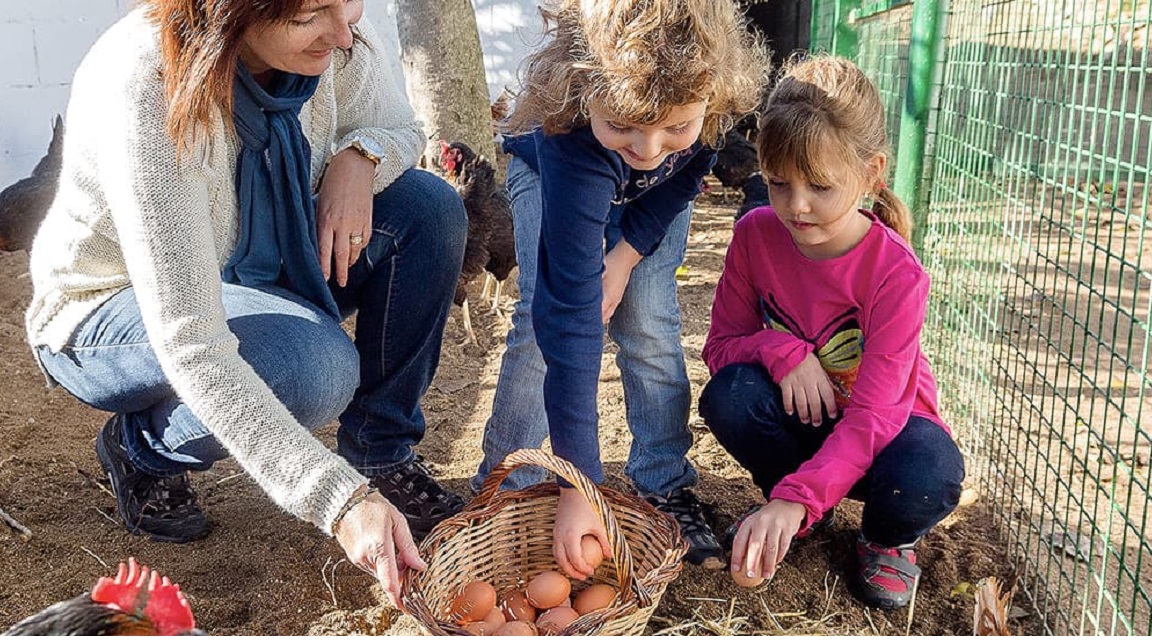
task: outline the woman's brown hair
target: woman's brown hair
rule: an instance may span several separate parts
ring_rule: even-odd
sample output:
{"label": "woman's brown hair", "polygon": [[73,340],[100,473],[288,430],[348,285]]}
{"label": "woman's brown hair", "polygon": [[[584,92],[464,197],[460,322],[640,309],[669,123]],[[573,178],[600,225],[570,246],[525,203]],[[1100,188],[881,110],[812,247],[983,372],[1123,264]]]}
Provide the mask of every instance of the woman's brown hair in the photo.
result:
{"label": "woman's brown hair", "polygon": [[699,101],[707,101],[701,140],[713,146],[737,118],[756,109],[771,70],[767,51],[749,29],[731,0],[554,0],[549,8],[541,9],[546,25],[545,44],[525,60],[522,90],[507,124],[508,132],[521,133],[540,126],[547,134],[567,132],[588,122],[588,103],[597,103],[616,118],[642,124],[653,124],[664,119],[672,108]]}
{"label": "woman's brown hair", "polygon": [[829,152],[836,154],[849,166],[857,167],[857,177],[870,184],[873,200],[873,214],[908,241],[911,237],[912,221],[908,208],[886,184],[884,175],[872,175],[867,165],[878,155],[890,156],[883,106],[878,90],[862,71],[849,60],[828,55],[818,55],[806,58],[794,58],[783,70],[781,79],[769,96],[759,121],[758,152],[763,173],[780,175],[795,170],[816,184],[835,184],[843,182],[844,176],[830,175],[824,161]]}
{"label": "woman's brown hair", "polygon": [[200,135],[207,133],[213,111],[218,109],[225,113],[231,112],[233,80],[244,34],[252,26],[260,23],[283,21],[300,12],[308,0],[140,0],[150,20],[159,29],[163,76],[168,107],[167,130],[181,151]]}

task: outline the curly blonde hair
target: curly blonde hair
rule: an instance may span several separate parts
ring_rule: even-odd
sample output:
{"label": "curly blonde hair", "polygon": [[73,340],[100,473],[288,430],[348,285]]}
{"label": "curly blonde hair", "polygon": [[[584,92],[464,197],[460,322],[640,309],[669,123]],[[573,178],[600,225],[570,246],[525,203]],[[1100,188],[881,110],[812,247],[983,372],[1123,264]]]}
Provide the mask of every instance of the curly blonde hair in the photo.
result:
{"label": "curly blonde hair", "polygon": [[540,9],[545,22],[545,44],[526,59],[523,74],[523,88],[505,128],[510,133],[523,133],[541,126],[546,134],[565,133],[588,123],[589,103],[594,103],[621,120],[648,125],[662,121],[674,107],[702,101],[707,102],[701,140],[714,146],[736,120],[759,106],[770,69],[769,52],[748,27],[732,0],[553,0],[550,7]]}
{"label": "curly blonde hair", "polygon": [[882,102],[877,88],[855,64],[843,58],[822,54],[810,57],[794,57],[784,67],[780,81],[772,91],[760,116],[757,146],[762,170],[766,174],[780,175],[795,170],[816,184],[835,184],[843,181],[844,176],[831,174],[826,164],[827,153],[832,153],[857,171],[856,177],[869,185],[873,199],[873,214],[907,240],[911,239],[912,219],[908,208],[886,184],[884,175],[872,175],[868,163],[877,155],[891,156]]}

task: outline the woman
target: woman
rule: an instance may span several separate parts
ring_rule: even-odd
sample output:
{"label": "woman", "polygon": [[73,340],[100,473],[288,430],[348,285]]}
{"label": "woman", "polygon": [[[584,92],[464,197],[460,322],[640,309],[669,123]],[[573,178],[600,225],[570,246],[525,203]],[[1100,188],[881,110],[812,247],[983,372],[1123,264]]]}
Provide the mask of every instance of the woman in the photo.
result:
{"label": "woman", "polygon": [[[433,375],[466,234],[464,207],[447,183],[413,168],[425,140],[394,74],[395,61],[362,15],[362,0],[145,0],[104,35],[81,63],[73,83],[59,192],[30,253],[34,295],[26,318],[29,340],[49,378],[86,403],[114,413],[97,438],[97,454],[116,492],[120,515],[130,532],[181,543],[205,536],[210,526],[188,486],[187,475],[231,454],[280,506],[336,537],[352,562],[377,576],[393,599],[399,594],[398,571],[422,565],[408,526],[419,535],[462,505],[430,477],[411,451],[425,431],[419,402]],[[338,456],[308,433],[339,416]],[[354,343],[338,324],[359,309]]]}

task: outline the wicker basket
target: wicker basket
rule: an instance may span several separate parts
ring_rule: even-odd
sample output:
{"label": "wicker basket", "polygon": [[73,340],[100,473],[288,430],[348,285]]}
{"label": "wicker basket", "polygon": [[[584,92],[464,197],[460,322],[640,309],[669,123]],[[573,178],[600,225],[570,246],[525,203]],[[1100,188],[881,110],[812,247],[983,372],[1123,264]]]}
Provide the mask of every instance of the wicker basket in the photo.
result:
{"label": "wicker basket", "polygon": [[621,594],[609,607],[583,615],[562,631],[559,635],[641,635],[668,584],[678,575],[686,548],[675,521],[640,498],[594,484],[568,462],[538,449],[523,449],[510,454],[488,477],[478,495],[457,515],[437,525],[420,547],[430,566],[424,572],[407,571],[402,592],[403,607],[434,635],[469,635],[460,626],[448,620],[447,608],[466,583],[481,579],[490,582],[500,595],[513,588],[523,589],[526,581],[543,570],[558,569],[551,550],[559,488],[553,481],[518,490],[498,491],[500,484],[515,468],[527,464],[538,465],[569,481],[588,499],[604,524],[613,556],[604,560],[591,582],[611,584]]}

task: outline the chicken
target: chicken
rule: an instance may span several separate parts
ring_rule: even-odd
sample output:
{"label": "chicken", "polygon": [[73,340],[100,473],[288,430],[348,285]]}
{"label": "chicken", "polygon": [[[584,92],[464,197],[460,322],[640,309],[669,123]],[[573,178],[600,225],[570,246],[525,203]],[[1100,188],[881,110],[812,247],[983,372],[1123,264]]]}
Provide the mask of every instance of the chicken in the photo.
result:
{"label": "chicken", "polygon": [[768,204],[768,189],[760,173],[759,164],[756,148],[740,131],[732,129],[725,136],[725,143],[717,152],[717,159],[712,171],[723,186],[730,188],[740,188],[743,198],[736,216],[737,221],[751,209]]}
{"label": "chicken", "polygon": [[2,634],[15,636],[36,635],[203,635],[196,627],[189,604],[178,586],[156,572],[137,564],[135,558],[130,558],[128,565],[120,563],[116,578],[100,577],[92,591],[72,599],[56,603],[16,624]]}
{"label": "chicken", "polygon": [[466,332],[470,342],[476,342],[472,328],[466,289],[468,284],[482,273],[487,272],[485,291],[486,296],[488,276],[496,281],[492,310],[498,313],[501,286],[516,265],[515,245],[512,218],[511,200],[506,189],[496,181],[495,170],[490,161],[482,155],[477,155],[465,144],[460,142],[450,143],[441,141],[440,165],[461,196],[468,214],[468,234],[461,271],[453,303],[462,307]]}
{"label": "chicken", "polygon": [[16,251],[29,248],[39,226],[56,195],[62,158],[64,127],[61,116],[57,116],[53,128],[53,136],[46,154],[38,163],[29,177],[20,180],[0,192],[0,251]]}

